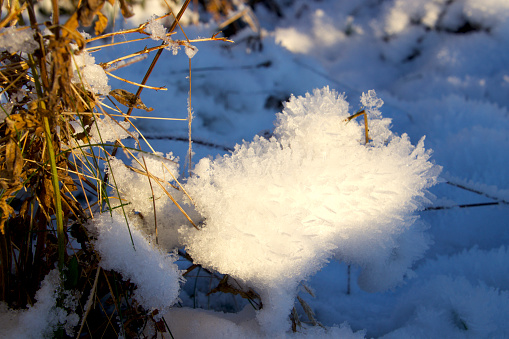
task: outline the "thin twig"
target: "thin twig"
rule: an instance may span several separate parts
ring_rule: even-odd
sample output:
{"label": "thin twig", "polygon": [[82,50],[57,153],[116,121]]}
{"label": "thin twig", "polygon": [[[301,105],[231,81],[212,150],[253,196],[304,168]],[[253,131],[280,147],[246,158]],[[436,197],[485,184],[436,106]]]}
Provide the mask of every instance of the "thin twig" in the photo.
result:
{"label": "thin twig", "polygon": [[[153,70],[159,58],[162,53],[163,49],[159,49],[154,58],[141,83],[141,84],[145,85]],[[190,0],[186,0],[186,1],[182,6],[177,16],[177,17],[172,24],[169,30],[171,32],[176,28],[177,22],[181,18],[190,2]],[[135,95],[138,99],[144,87],[139,87]],[[134,107],[130,107],[125,115],[130,116],[132,112]],[[112,156],[115,156],[118,148],[117,142],[113,151],[112,152]],[[165,44],[163,43],[159,48],[164,48]]]}
{"label": "thin twig", "polygon": [[109,75],[118,80],[134,85],[141,87],[157,90],[167,90],[167,88],[163,87],[155,87],[147,85],[137,83],[123,78],[117,76],[108,71],[105,70],[105,73]]}
{"label": "thin twig", "polygon": [[368,131],[369,131],[368,127],[368,123],[367,112],[364,110],[362,110],[350,116],[346,119],[344,120],[348,122],[357,117],[361,115],[364,115],[365,135],[365,144],[367,145],[369,142],[369,138]]}
{"label": "thin twig", "polygon": [[456,183],[449,181],[445,182],[449,185],[465,190],[478,194],[497,201],[498,202],[505,204],[509,204],[509,202],[505,200],[487,193],[467,186],[462,184]]}
{"label": "thin twig", "polygon": [[500,201],[498,202],[490,202],[480,203],[464,204],[449,206],[431,206],[424,209],[423,211],[438,210],[444,210],[457,208],[461,208],[482,207],[487,206],[502,205],[507,203],[505,203]]}
{"label": "thin twig", "polygon": [[[156,200],[151,178],[147,175],[152,195],[153,210],[154,216],[154,220],[155,238],[156,244],[160,244],[158,242],[158,236],[157,219],[156,204],[155,202]],[[142,154],[142,157],[144,168],[147,173],[149,172],[146,162],[145,158]],[[140,146],[140,152],[141,150],[141,144]]]}
{"label": "thin twig", "polygon": [[80,328],[76,336],[76,339],[78,339],[79,338],[89,313],[93,304],[93,300],[95,295],[98,282],[98,280],[100,272],[100,266],[98,265],[93,285],[91,289],[89,297],[85,306],[86,308],[82,318],[82,322],[81,323]]}
{"label": "thin twig", "polygon": [[[186,121],[189,119],[185,118],[174,118],[158,117],[136,116],[130,115],[132,116],[127,116],[123,114],[115,114],[107,113],[109,114],[98,113],[84,112],[80,112],[77,114],[86,115],[94,115],[114,117],[123,117],[129,119],[145,119],[158,120],[179,121]],[[77,113],[73,112],[63,112],[61,114],[70,115],[74,115]]]}

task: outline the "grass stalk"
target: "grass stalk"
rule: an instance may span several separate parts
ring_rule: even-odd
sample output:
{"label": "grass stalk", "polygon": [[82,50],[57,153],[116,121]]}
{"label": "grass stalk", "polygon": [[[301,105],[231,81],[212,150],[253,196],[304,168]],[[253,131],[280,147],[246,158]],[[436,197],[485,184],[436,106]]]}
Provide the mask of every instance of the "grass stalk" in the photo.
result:
{"label": "grass stalk", "polygon": [[61,274],[64,267],[65,259],[66,242],[65,237],[63,223],[63,216],[59,181],[57,168],[55,154],[52,141],[52,136],[49,124],[49,121],[47,117],[44,117],[44,126],[46,138],[47,148],[49,156],[52,178],[54,192],[55,210],[55,214],[57,225],[58,253],[58,267]]}

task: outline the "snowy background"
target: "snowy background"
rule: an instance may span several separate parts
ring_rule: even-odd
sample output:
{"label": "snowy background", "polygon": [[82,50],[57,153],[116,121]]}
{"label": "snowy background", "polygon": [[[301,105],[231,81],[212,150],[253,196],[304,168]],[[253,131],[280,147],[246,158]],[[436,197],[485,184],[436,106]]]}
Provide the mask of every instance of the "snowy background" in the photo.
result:
{"label": "snowy background", "polygon": [[[279,15],[260,4],[253,8],[259,22],[258,33],[248,26],[231,37],[236,43],[218,42],[193,43],[199,51],[192,59],[193,160],[199,178],[188,181],[186,188],[205,200],[220,196],[199,188],[206,184],[217,187],[220,193],[232,194],[236,201],[246,199],[222,188],[220,175],[209,179],[210,168],[240,169],[251,174],[252,162],[228,163],[228,158],[211,159],[235,151],[233,158],[241,153],[261,155],[258,159],[270,158],[272,135],[281,143],[290,140],[282,130],[283,116],[275,114],[308,104],[314,89],[331,88],[314,95],[337,101],[338,117],[343,119],[368,105],[360,98],[373,89],[384,104],[373,108],[384,118],[392,119],[389,126],[375,112],[370,116],[374,123],[371,138],[401,139],[405,133],[418,152],[423,135],[425,149],[433,149],[429,161],[442,167],[441,175],[427,161],[428,153],[423,151],[416,171],[426,181],[413,190],[406,201],[414,205],[390,211],[412,226],[389,228],[390,239],[344,243],[340,249],[320,248],[321,257],[302,265],[304,273],[288,273],[283,283],[265,272],[240,272],[217,253],[213,259],[224,264],[209,263],[210,257],[199,259],[204,266],[236,276],[249,286],[257,287],[270,315],[286,319],[296,292],[312,308],[316,320],[325,327],[309,327],[301,331],[311,337],[460,338],[501,338],[509,336],[509,251],[509,209],[509,3],[505,0],[409,0],[319,1],[281,0],[272,2],[280,9]],[[238,297],[234,302],[230,295],[207,297],[206,293],[218,283],[198,268],[186,277],[178,305],[169,310],[167,321],[175,337],[253,337],[282,332],[286,325],[274,324]],[[165,50],[149,80],[150,86],[165,86],[168,91],[143,90],[141,99],[153,112],[136,111],[132,114],[186,119],[188,112],[188,58],[183,49],[176,56]],[[137,120],[136,125],[155,150],[166,154],[171,152],[180,159],[180,167],[173,170],[183,172],[187,149],[187,121]],[[363,272],[370,269],[365,263],[373,246],[381,246],[377,254],[389,255],[394,241],[398,248],[417,246],[415,257],[407,248],[413,272],[393,271],[382,265],[372,269],[372,277],[383,279],[400,274],[401,281],[379,291],[363,283]],[[271,187],[286,180],[276,172],[265,177],[230,175],[227,182],[254,194],[264,190],[252,182],[260,181]],[[167,244],[168,250],[185,242],[193,257],[199,258],[204,245],[218,239],[198,239],[181,231],[182,240],[175,241],[175,230],[169,230]],[[92,53],[98,64],[158,43],[143,41]],[[164,11],[155,0],[133,18],[118,24],[124,28],[133,27]],[[116,70],[114,75],[141,82],[151,59]],[[217,31],[216,22],[183,28],[188,37],[209,37]],[[301,165],[281,167],[297,176],[308,176],[294,185],[323,178],[316,168],[302,165],[307,172],[290,172]],[[209,206],[199,211],[211,228],[227,219],[212,213],[223,207]],[[324,139],[299,125],[308,135],[302,142],[303,152],[314,152],[313,139]],[[111,78],[108,85],[135,92],[136,88]],[[353,136],[362,136],[362,117],[352,122]],[[396,164],[391,168],[395,181],[407,179]],[[136,196],[125,173],[125,196]],[[219,210],[223,217],[233,215],[237,205]],[[114,227],[116,221],[101,220],[96,227]],[[127,272],[112,261],[103,266]],[[304,321],[307,316],[297,301],[296,309]],[[312,297],[299,282],[307,278],[306,286],[316,295]],[[254,222],[266,226],[269,215]],[[173,270],[173,262],[161,262],[161,266]],[[257,217],[246,213],[246,225]],[[414,149],[409,148],[401,157],[410,157]],[[239,240],[249,227],[239,229]],[[185,270],[190,264],[184,261],[178,263]],[[180,282],[168,273],[167,281]],[[425,199],[411,200],[422,193]],[[367,167],[376,165],[358,160]],[[180,33],[172,39],[185,39]],[[280,184],[293,189],[292,183]],[[131,280],[141,273],[132,272]],[[276,284],[288,284],[278,290]],[[383,139],[378,147],[385,150]],[[331,237],[345,238],[332,232]],[[301,141],[291,139],[292,146]]]}

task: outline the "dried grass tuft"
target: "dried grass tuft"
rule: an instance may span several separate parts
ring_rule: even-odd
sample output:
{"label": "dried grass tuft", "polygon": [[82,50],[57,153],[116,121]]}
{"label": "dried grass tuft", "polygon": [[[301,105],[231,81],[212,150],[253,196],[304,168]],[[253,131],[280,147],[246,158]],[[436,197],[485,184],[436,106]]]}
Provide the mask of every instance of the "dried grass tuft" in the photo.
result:
{"label": "dried grass tuft", "polygon": [[[134,108],[152,111],[139,99],[142,89],[165,90],[164,86],[156,87],[145,85],[166,44],[121,57],[101,65],[110,76],[138,87],[135,93],[115,88],[105,97],[112,101],[114,108],[105,104],[102,97],[92,93],[85,82],[72,83],[74,56],[87,50],[88,42],[121,35],[132,37],[127,43],[147,39],[146,22],[135,29],[102,34],[108,27],[108,18],[101,12],[106,0],[83,0],[73,11],[65,23],[60,22],[58,2],[53,0],[52,22],[37,23],[33,1],[29,1],[20,6],[15,2],[1,15],[0,28],[10,26],[20,31],[32,29],[37,47],[32,53],[0,51],[0,89],[3,100],[0,109],[0,301],[4,301],[12,308],[23,308],[34,303],[34,297],[40,283],[51,269],[58,265],[65,282],[62,290],[77,290],[81,296],[79,309],[74,311],[81,317],[77,332],[92,337],[98,337],[123,334],[129,337],[138,335],[138,331],[149,321],[162,333],[169,329],[135,304],[130,297],[136,286],[122,280],[116,272],[100,270],[98,254],[94,251],[92,238],[84,226],[93,215],[121,202],[107,195],[107,187],[115,186],[114,178],[102,174],[102,165],[121,148],[135,159],[130,150],[118,140],[114,145],[105,143],[91,145],[89,133],[99,115],[123,119],[133,125],[143,139],[150,145],[134,125],[136,118],[148,118],[131,115]],[[145,59],[154,53],[153,59],[142,81],[120,78],[112,73],[117,69]],[[174,19],[167,36],[173,35],[190,0],[186,0],[177,15],[170,11],[167,15]],[[161,180],[150,173],[144,164],[140,164],[149,184],[164,187]],[[87,40],[78,32],[78,28],[94,25],[95,36]],[[121,13],[125,17],[132,16],[132,10],[125,0],[119,0]],[[177,44],[187,46],[194,41],[228,41],[214,36],[208,39],[176,41]],[[83,132],[77,133],[72,126],[77,122],[84,127]],[[31,21],[26,25],[19,20],[26,13]],[[100,50],[120,43],[111,43],[93,48]],[[45,24],[53,34],[44,35],[42,30]],[[174,175],[170,173],[177,183],[176,189],[184,190]],[[199,227],[186,215],[191,225]],[[184,120],[169,117],[156,119]],[[62,328],[55,335],[62,336]],[[168,196],[179,206],[168,191]],[[107,0],[114,6],[115,0]]]}

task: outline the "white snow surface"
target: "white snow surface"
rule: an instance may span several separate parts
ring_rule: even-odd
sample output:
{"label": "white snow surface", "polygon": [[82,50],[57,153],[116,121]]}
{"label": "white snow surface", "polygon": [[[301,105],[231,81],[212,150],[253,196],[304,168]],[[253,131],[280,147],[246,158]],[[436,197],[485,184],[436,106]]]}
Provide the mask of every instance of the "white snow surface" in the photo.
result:
{"label": "white snow surface", "polygon": [[[180,284],[172,259],[153,244],[154,212],[147,177],[126,167],[133,160],[112,159],[132,232],[155,262],[163,262],[172,274],[147,269],[133,253],[126,254],[133,265],[114,261],[132,247],[124,217],[106,215],[97,220],[113,243],[119,241],[111,235],[121,231],[123,245],[110,258],[122,274],[153,288],[145,305],[168,308],[166,320],[175,336],[225,337],[288,336],[288,312],[294,305],[302,321],[308,317],[295,299],[296,293],[309,304],[317,320],[329,330],[304,325],[294,336],[304,336],[416,338],[501,338],[509,336],[506,320],[509,305],[507,271],[509,165],[509,3],[505,0],[360,0],[274,0],[281,10],[280,18],[260,3],[253,8],[263,32],[261,38],[246,28],[231,38],[237,43],[196,43],[201,51],[192,60],[193,143],[195,174],[186,185],[222,200],[222,216],[211,208],[216,202],[192,195],[205,219],[202,231],[195,230],[168,198],[158,192],[156,203],[161,248],[169,251],[203,238],[219,244],[233,244],[211,253],[220,264],[211,267],[236,275],[241,283],[255,285],[265,307],[257,313],[245,302],[228,294],[206,295],[216,283],[214,274],[202,279],[204,270],[191,272],[179,292],[183,307],[169,307],[176,299]],[[142,101],[154,110],[151,116],[187,118],[189,85],[188,56],[165,51],[148,83],[167,86],[168,92],[143,90]],[[425,135],[426,148],[433,149],[432,160],[443,167],[441,183],[428,188],[430,175],[437,181],[432,165],[417,190],[384,182],[390,189],[378,193],[356,174],[375,179],[376,169],[400,169],[397,162],[389,164],[375,160],[375,155],[393,159],[411,160],[411,164],[431,164],[420,140]],[[187,121],[135,120],[136,125],[157,151],[184,159],[187,151]],[[301,112],[297,104],[314,100],[304,94],[325,86],[345,95],[333,95],[336,111],[319,110],[330,117],[327,123],[301,126],[295,122],[315,119],[290,112]],[[377,219],[350,206],[351,214],[344,213],[345,221],[332,217],[348,205],[333,197],[339,188],[361,200],[354,188],[361,187],[383,218]],[[148,41],[104,49],[82,65],[91,65],[135,52],[156,41]],[[426,195],[417,195],[389,212],[391,199],[384,198],[395,189],[407,194],[429,190],[438,198],[423,212]],[[164,12],[158,2],[154,1],[121,25],[136,26]],[[116,75],[138,82],[144,77],[151,58],[114,71]],[[371,144],[364,147],[362,116],[346,124],[340,119],[361,109],[368,110]],[[235,248],[234,238],[262,258],[277,259],[267,265],[286,276],[285,280],[257,265],[255,257]],[[33,323],[41,332],[52,326],[44,302],[26,311],[35,313]],[[188,37],[212,36],[218,24],[212,23],[184,28]],[[331,158],[340,163],[373,161],[376,167],[356,166],[353,173],[328,168]],[[144,274],[171,284],[173,293],[156,302],[160,285],[140,279]],[[97,88],[106,85],[135,92],[136,88],[97,73]],[[181,191],[173,190],[174,195],[194,221],[201,220]],[[2,311],[3,336],[17,323],[17,313]],[[278,105],[291,97],[273,130],[274,114],[284,109]],[[339,228],[360,215],[359,228]],[[410,167],[406,178],[417,178],[421,167]],[[307,239],[302,220],[308,221],[314,238]],[[344,180],[328,184],[341,174],[353,183],[349,190]],[[302,278],[314,292],[314,298],[298,284]],[[238,192],[225,184],[229,180],[246,188]],[[253,272],[232,263],[236,261],[250,262]],[[195,21],[197,12],[187,11],[185,22]],[[257,176],[258,180],[246,180],[237,170]],[[294,250],[304,243],[309,251],[297,255]],[[374,293],[366,291],[390,286],[394,288]],[[357,151],[357,157],[343,150],[345,146]],[[287,172],[272,171],[267,162]],[[164,170],[161,178],[174,183]],[[328,195],[317,194],[319,188],[325,189]],[[264,245],[275,253],[261,252]],[[341,138],[340,131],[355,138]],[[283,239],[298,239],[301,243],[287,242]],[[156,173],[160,165],[148,166]],[[220,177],[228,171],[232,179]],[[253,209],[245,202],[253,198]],[[185,39],[180,33],[172,39]]]}
{"label": "white snow surface", "polygon": [[[175,308],[166,314],[170,328],[175,329],[172,333],[176,338],[185,337],[190,337],[198,339],[213,338],[251,338],[255,339],[267,338],[255,321],[252,316],[253,311],[247,308],[236,314],[228,314],[203,310],[195,310],[184,308],[179,309]],[[364,331],[358,331],[354,333],[346,323],[339,326],[334,326],[326,329],[319,327],[311,327],[305,328],[302,332],[292,333],[287,333],[277,336],[273,336],[270,338],[305,338],[310,337],[320,339],[334,338],[353,339],[357,339],[364,338]],[[202,330],[207,327],[207,332]]]}

